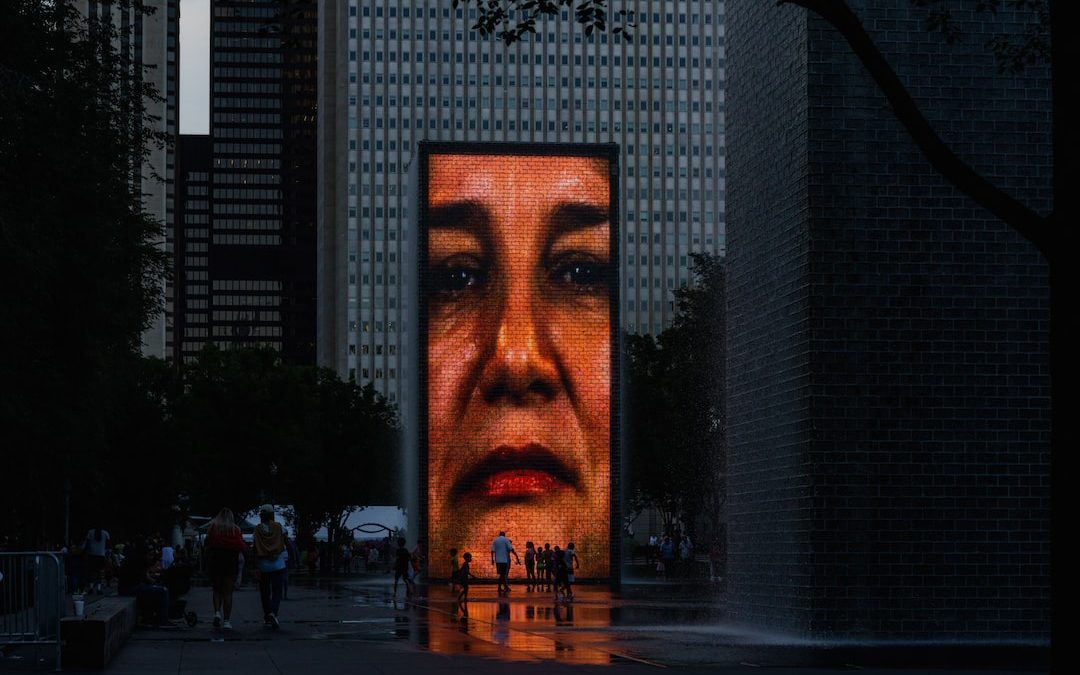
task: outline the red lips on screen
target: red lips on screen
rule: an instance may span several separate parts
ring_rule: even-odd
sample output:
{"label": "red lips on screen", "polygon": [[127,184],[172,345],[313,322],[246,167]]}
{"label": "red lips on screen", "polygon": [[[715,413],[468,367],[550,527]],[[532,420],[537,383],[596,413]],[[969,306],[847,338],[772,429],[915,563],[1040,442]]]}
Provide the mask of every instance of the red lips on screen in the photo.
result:
{"label": "red lips on screen", "polygon": [[474,554],[474,574],[495,576],[489,553],[492,539],[503,529],[521,552],[526,541],[576,544],[583,577],[607,576],[609,569],[610,507],[611,303],[616,274],[611,258],[610,183],[608,160],[591,157],[560,156],[432,154],[428,159],[427,262],[422,278],[427,316],[428,463],[428,502],[429,568],[435,577],[449,574],[448,549]]}

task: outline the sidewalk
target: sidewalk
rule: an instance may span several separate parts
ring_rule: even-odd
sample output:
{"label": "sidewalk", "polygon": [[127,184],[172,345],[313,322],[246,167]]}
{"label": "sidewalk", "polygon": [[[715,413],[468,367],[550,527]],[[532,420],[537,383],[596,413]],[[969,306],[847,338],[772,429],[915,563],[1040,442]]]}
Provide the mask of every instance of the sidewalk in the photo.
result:
{"label": "sidewalk", "polygon": [[[617,595],[605,587],[579,586],[573,603],[556,605],[549,593],[531,593],[516,585],[509,598],[496,597],[494,585],[472,585],[467,617],[454,602],[448,587],[440,584],[424,590],[416,602],[405,603],[403,587],[394,599],[388,576],[323,579],[294,578],[280,612],[281,630],[264,629],[257,591],[251,584],[236,592],[232,631],[213,630],[209,587],[195,587],[187,597],[200,622],[193,628],[137,631],[105,671],[108,675],[139,675],[168,672],[181,675],[299,673],[467,673],[474,675],[524,670],[529,673],[606,672],[648,673],[664,669],[682,673],[793,673],[846,673],[858,667],[885,673],[932,672],[1045,672],[1046,650],[1012,647],[915,649],[851,644],[839,648],[812,644],[775,635],[742,630],[722,623],[719,600],[705,591],[692,598],[683,593],[670,594],[661,586],[625,588]],[[24,671],[33,666],[32,657],[18,661],[0,658],[0,672]]]}

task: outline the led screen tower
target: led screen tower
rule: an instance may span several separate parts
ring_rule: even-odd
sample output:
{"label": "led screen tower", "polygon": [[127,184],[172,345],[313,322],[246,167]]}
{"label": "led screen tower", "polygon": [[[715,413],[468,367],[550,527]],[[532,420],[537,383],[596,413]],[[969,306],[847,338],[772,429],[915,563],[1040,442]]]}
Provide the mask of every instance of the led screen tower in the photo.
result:
{"label": "led screen tower", "polygon": [[419,146],[418,196],[421,527],[426,535],[432,576],[449,576],[448,549],[472,552],[477,576],[495,576],[489,553],[492,539],[503,530],[523,553],[525,541],[563,546],[574,542],[582,577],[607,578],[616,560],[612,537],[617,519],[617,338],[618,314],[617,149],[615,145],[424,143]]}

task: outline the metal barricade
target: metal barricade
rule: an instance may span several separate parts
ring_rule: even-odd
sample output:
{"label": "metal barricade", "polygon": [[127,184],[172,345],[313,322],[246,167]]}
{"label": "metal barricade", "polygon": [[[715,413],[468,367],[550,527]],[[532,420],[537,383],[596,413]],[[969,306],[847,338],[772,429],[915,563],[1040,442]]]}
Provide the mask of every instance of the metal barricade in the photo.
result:
{"label": "metal barricade", "polygon": [[63,561],[59,554],[48,552],[0,552],[0,645],[56,645],[56,671],[61,669],[61,647],[60,622],[65,614],[65,578]]}

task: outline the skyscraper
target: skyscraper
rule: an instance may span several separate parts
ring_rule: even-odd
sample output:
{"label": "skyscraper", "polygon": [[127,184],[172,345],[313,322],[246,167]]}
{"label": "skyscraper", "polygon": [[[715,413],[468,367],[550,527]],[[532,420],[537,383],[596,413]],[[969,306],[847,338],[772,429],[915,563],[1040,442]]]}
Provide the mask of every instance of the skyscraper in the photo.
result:
{"label": "skyscraper", "polygon": [[326,0],[320,3],[319,363],[360,382],[372,382],[394,401],[403,393],[408,354],[415,346],[409,316],[412,300],[413,191],[407,173],[419,141],[519,141],[536,143],[615,142],[622,150],[621,203],[625,233],[622,245],[622,323],[625,330],[657,333],[671,320],[674,311],[672,291],[690,280],[690,253],[724,251],[724,110],[722,84],[724,73],[723,3],[692,0],[637,2],[628,41],[604,32],[588,36],[567,9],[521,43],[510,47],[472,31],[478,14],[475,6],[454,8],[449,0],[414,2]]}
{"label": "skyscraper", "polygon": [[207,341],[223,347],[260,345],[279,350],[287,361],[313,364],[315,353],[315,2],[282,3],[277,0],[225,0],[212,2],[211,35],[211,105],[209,159],[204,183],[197,159],[202,154],[197,140],[184,141],[195,157],[184,180],[189,201],[204,201],[184,216],[209,222],[193,231],[206,237],[186,237],[183,251],[178,251],[178,282],[185,285],[178,296],[209,305],[184,308],[194,321],[208,320],[203,327],[184,317],[183,353],[188,357]]}
{"label": "skyscraper", "polygon": [[210,282],[209,273],[210,229],[210,136],[180,134],[177,141],[176,200],[176,219],[173,229],[173,243],[176,254],[174,283],[173,350],[171,356],[178,363],[186,363],[195,360],[199,351],[211,340]]}

